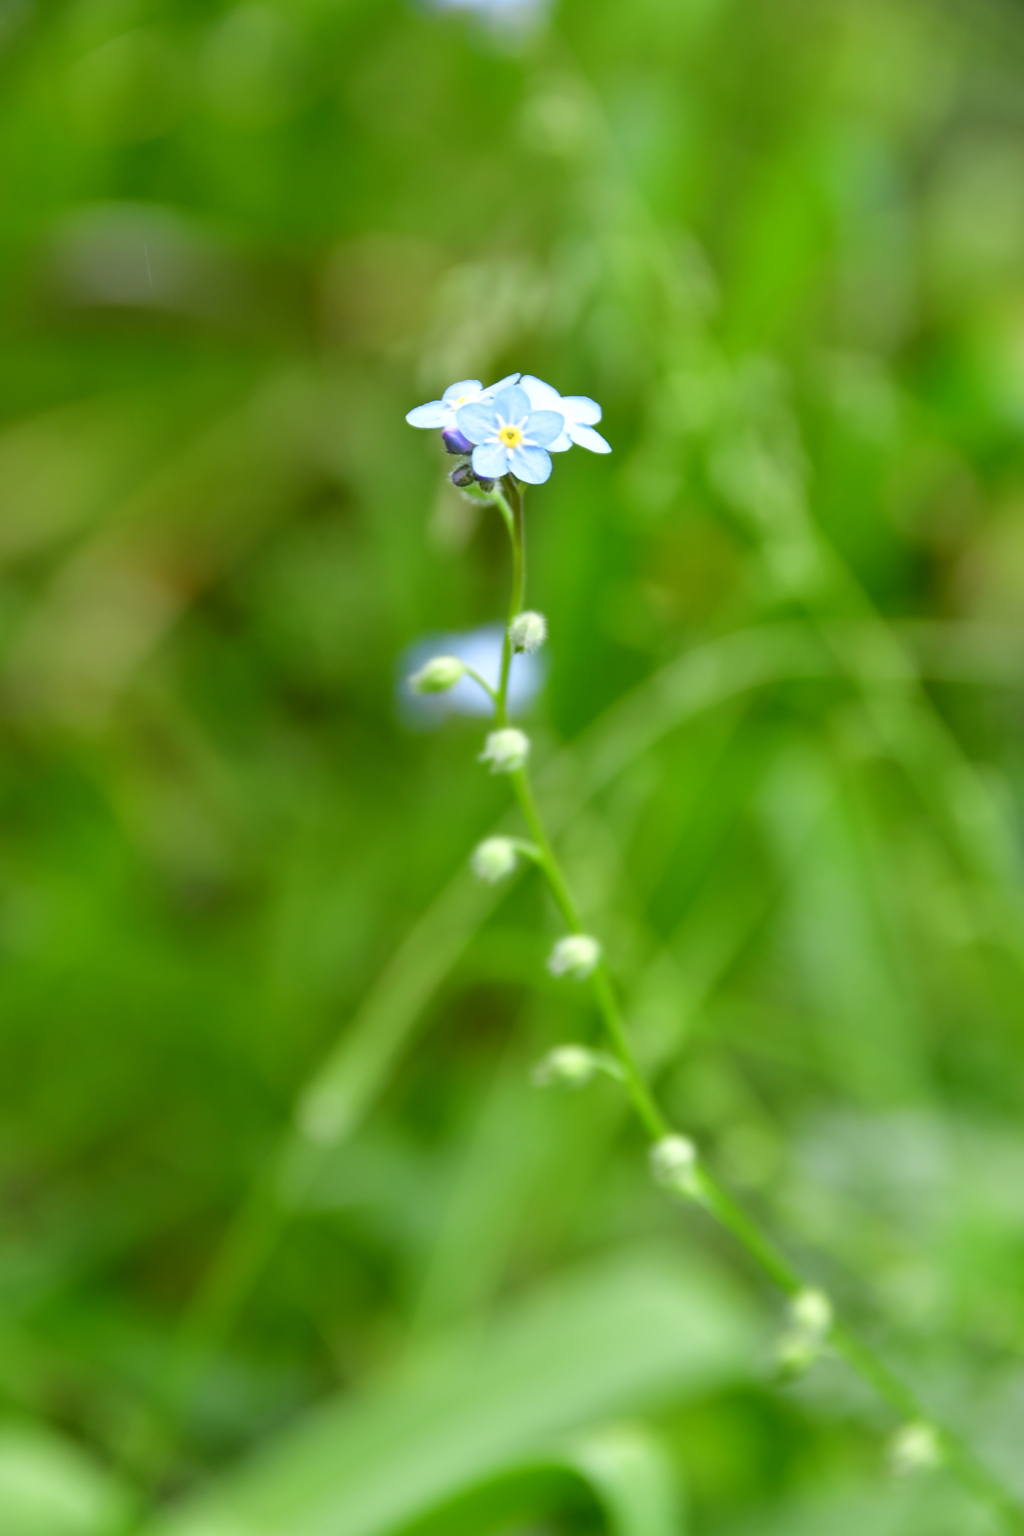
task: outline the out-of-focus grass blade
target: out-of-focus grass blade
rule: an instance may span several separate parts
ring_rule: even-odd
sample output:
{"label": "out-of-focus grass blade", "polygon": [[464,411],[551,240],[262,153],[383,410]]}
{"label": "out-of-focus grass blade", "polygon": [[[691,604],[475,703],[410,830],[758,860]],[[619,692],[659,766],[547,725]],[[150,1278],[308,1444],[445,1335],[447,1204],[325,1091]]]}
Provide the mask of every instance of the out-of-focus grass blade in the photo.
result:
{"label": "out-of-focus grass blade", "polygon": [[130,1500],[116,1481],[81,1450],[47,1429],[30,1424],[11,1423],[0,1426],[0,1529],[4,1536],[105,1536],[125,1522]]}
{"label": "out-of-focus grass blade", "polygon": [[778,1509],[729,1528],[729,1536],[858,1536],[869,1530],[872,1536],[997,1536],[1000,1527],[994,1516],[946,1476],[934,1474],[900,1479],[880,1477],[873,1487],[860,1484],[842,1486],[791,1502]]}
{"label": "out-of-focus grass blade", "polygon": [[566,1463],[586,1480],[604,1509],[612,1536],[681,1536],[685,1528],[682,1493],[674,1461],[656,1435],[644,1424],[621,1424],[577,1435],[566,1447]]}
{"label": "out-of-focus grass blade", "polygon": [[665,1470],[654,1472],[654,1452],[607,1440],[571,1440],[589,1425],[654,1404],[686,1401],[747,1374],[755,1343],[747,1313],[722,1276],[658,1250],[603,1262],[559,1281],[500,1316],[484,1333],[463,1332],[414,1352],[384,1384],[363,1398],[327,1406],[219,1485],[149,1527],[150,1536],[380,1536],[400,1528],[475,1485],[530,1462],[550,1464],[550,1443],[570,1440],[573,1464],[593,1482],[624,1536],[669,1536],[672,1501]]}

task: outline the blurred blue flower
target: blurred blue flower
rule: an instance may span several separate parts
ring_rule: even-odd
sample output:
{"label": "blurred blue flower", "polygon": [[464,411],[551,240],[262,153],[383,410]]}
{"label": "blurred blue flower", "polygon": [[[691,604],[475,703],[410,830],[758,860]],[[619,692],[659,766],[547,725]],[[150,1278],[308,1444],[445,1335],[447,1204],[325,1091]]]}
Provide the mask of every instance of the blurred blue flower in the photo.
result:
{"label": "blurred blue flower", "polygon": [[[437,655],[455,656],[474,669],[494,688],[499,684],[504,632],[502,624],[490,624],[470,631],[429,635],[415,642],[403,653],[397,664],[396,705],[400,719],[413,729],[434,729],[452,715],[491,717],[494,706],[479,685],[469,677],[462,677],[447,693],[415,694],[409,688],[409,678]],[[523,654],[513,656],[507,707],[511,716],[518,717],[525,713],[539,693],[546,676],[546,659],[543,653]]]}
{"label": "blurred blue flower", "polygon": [[520,28],[525,24],[536,21],[549,7],[549,0],[427,0],[433,9],[447,11],[462,11],[474,14],[482,20],[500,28]]}
{"label": "blurred blue flower", "polygon": [[441,398],[410,410],[404,419],[411,425],[418,428],[437,428],[451,430],[456,429],[456,412],[462,407],[472,403],[488,400],[508,386],[517,383],[519,374],[513,374],[484,389],[480,381],[471,379],[458,381],[447,388]]}
{"label": "blurred blue flower", "polygon": [[493,399],[484,399],[464,406],[456,412],[458,429],[475,445],[472,460],[474,472],[479,476],[496,479],[510,472],[527,484],[541,484],[549,478],[552,466],[546,447],[562,434],[565,424],[562,414],[548,409],[534,410],[525,389],[514,385],[495,394]]}
{"label": "blurred blue flower", "polygon": [[602,419],[602,407],[590,397],[574,396],[562,397],[553,386],[533,376],[525,375],[519,381],[519,386],[526,392],[534,411],[553,411],[562,415],[565,423],[564,430],[556,440],[548,445],[548,452],[563,452],[575,444],[597,453],[611,453],[611,446],[593,427]]}

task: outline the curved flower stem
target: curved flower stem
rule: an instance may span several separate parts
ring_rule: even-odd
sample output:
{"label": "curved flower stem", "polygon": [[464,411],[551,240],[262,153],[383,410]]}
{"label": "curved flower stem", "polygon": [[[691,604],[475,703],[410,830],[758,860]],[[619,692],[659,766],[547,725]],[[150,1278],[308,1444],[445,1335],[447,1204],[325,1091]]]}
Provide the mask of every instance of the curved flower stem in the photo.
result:
{"label": "curved flower stem", "polygon": [[498,704],[498,694],[485,679],[482,675],[473,668],[465,664],[464,669],[465,675],[477,683],[486,693],[497,708]]}
{"label": "curved flower stem", "polygon": [[[903,1421],[927,1425],[934,1433],[945,1463],[965,1487],[1003,1519],[1007,1529],[1024,1536],[1024,1506],[975,1456],[957,1436],[936,1421],[902,1379],[842,1321],[834,1321],[826,1339],[832,1350],[866,1381]],[[810,1286],[771,1239],[698,1160],[693,1176],[692,1197],[738,1243],[763,1274],[787,1297],[793,1298]],[[603,958],[590,977],[590,986],[631,1103],[653,1144],[673,1132],[634,1056],[617,995]],[[579,910],[538,810],[526,766],[510,774],[515,795],[536,847],[534,856],[546,878],[552,895],[570,933],[584,933]],[[512,551],[512,591],[502,659],[501,680],[495,699],[498,723],[507,722],[507,693],[512,654],[508,625],[522,611],[525,585],[524,531],[522,491],[509,476],[492,495],[508,527]]]}

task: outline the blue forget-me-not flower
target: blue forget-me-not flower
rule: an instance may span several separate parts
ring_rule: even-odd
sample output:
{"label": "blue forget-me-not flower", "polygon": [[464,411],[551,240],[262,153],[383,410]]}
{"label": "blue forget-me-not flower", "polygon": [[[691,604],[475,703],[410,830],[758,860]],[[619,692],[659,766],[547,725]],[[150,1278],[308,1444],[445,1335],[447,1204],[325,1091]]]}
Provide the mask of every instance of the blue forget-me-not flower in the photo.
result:
{"label": "blue forget-me-not flower", "polygon": [[575,444],[597,453],[610,453],[612,448],[594,426],[602,417],[602,407],[589,397],[577,396],[562,397],[552,386],[533,376],[527,375],[520,378],[519,385],[526,392],[535,411],[555,411],[564,418],[564,429],[557,439],[548,445],[548,452],[564,452]]}
{"label": "blue forget-me-not flower", "polygon": [[516,384],[497,392],[492,399],[467,404],[456,412],[456,424],[459,430],[473,445],[472,464],[475,475],[492,479],[511,473],[526,484],[541,484],[549,478],[552,466],[546,447],[562,434],[565,424],[563,416],[552,409],[533,410],[527,392]]}
{"label": "blue forget-me-not flower", "polygon": [[496,393],[518,382],[519,373],[507,377],[485,389],[480,381],[473,379],[458,381],[447,388],[440,399],[417,407],[407,413],[405,419],[411,425],[418,428],[454,429],[456,425],[456,412],[465,405],[493,398]]}
{"label": "blue forget-me-not flower", "polygon": [[451,477],[456,486],[470,486],[477,479],[488,492],[493,481],[509,474],[528,484],[542,484],[551,474],[550,452],[564,452],[575,444],[599,453],[611,453],[611,446],[593,427],[602,417],[600,404],[586,396],[561,396],[553,387],[533,376],[514,374],[485,389],[478,380],[461,380],[448,387],[441,398],[408,411],[405,419],[415,427],[440,429],[447,452],[463,456]]}

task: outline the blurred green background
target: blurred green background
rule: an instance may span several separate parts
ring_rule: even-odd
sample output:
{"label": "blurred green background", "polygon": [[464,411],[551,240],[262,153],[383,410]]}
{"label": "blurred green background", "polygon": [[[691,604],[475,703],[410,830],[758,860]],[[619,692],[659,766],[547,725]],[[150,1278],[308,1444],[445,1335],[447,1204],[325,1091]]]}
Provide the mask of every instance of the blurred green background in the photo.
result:
{"label": "blurred green background", "polygon": [[642,1141],[609,1082],[566,1097],[530,1088],[529,1065],[552,1044],[594,1034],[586,999],[543,969],[557,921],[535,877],[491,893],[465,873],[469,849],[507,814],[506,787],[479,769],[480,721],[414,734],[394,713],[396,660],[417,636],[500,619],[509,580],[502,527],[447,486],[439,445],[402,416],[456,378],[528,371],[603,402],[612,458],[566,455],[529,503],[530,601],[549,615],[551,678],[529,719],[541,792],[592,927],[604,936],[641,1056],[717,1171],[985,1459],[1024,1495],[1024,902],[1020,847],[1024,754],[1024,9],[1009,0],[564,0],[553,14],[512,4],[438,9],[390,0],[5,0],[0,6],[0,805],[0,1212],[0,1528],[6,1536],[583,1536],[968,1536],[998,1528],[942,1475],[896,1479],[885,1464],[892,1417],[833,1362],[785,1384],[772,1367],[781,1304],[697,1212],[676,1210],[647,1184]]}

